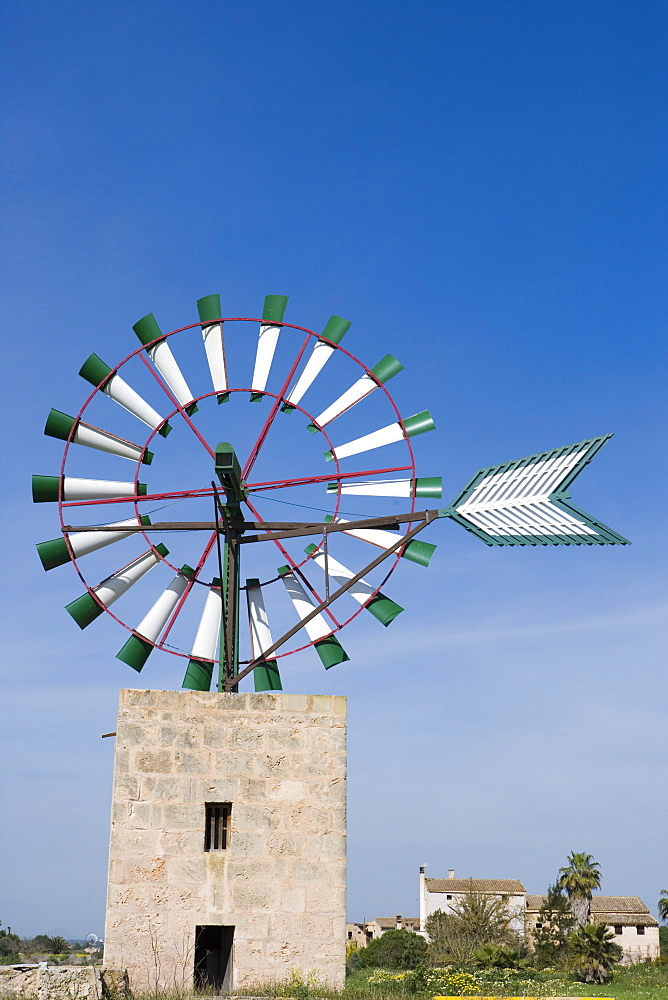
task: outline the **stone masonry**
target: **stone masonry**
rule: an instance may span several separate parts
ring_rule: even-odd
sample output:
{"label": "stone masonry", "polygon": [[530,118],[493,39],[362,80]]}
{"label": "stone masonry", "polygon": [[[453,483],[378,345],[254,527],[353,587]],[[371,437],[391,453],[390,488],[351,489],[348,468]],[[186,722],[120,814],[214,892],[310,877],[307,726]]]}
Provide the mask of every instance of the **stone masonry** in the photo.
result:
{"label": "stone masonry", "polygon": [[45,962],[38,965],[33,964],[8,966],[0,966],[0,997],[21,1000],[96,1000],[127,995],[126,981],[122,972],[96,966],[49,966]]}
{"label": "stone masonry", "polygon": [[[331,987],[342,987],[345,967],[346,807],[346,698],[331,696],[311,696],[281,693],[226,694],[179,691],[121,691],[116,740],[104,962],[129,971],[131,988],[191,987],[193,980],[196,926],[234,926],[231,988],[284,979],[293,971],[312,972]],[[231,803],[230,835],[226,850],[205,851],[205,803]]]}

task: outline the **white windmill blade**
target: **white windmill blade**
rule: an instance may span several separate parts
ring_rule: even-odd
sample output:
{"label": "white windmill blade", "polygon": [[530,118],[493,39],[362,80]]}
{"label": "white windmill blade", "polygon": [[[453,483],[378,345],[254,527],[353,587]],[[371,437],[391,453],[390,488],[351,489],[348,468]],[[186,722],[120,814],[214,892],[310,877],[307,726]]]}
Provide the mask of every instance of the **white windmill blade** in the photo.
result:
{"label": "white windmill blade", "polygon": [[[261,586],[258,579],[247,579],[246,584],[246,590],[252,655],[254,659],[262,656],[265,651],[274,644],[270,629]],[[276,690],[283,690],[276,660],[265,660],[253,670],[254,682],[256,691]]]}
{"label": "white windmill blade", "polygon": [[59,438],[63,441],[67,441],[73,428],[74,432],[71,439],[73,444],[80,444],[87,448],[94,448],[98,451],[105,451],[110,455],[116,455],[120,458],[126,458],[133,462],[141,462],[145,465],[150,465],[153,460],[153,452],[147,450],[141,445],[128,441],[91,424],[87,424],[59,410],[50,410],[43,432],[49,437]]}
{"label": "white windmill blade", "polygon": [[334,450],[325,452],[325,461],[332,461],[336,456],[338,460],[403,440],[404,436],[411,437],[435,429],[435,425],[428,410],[404,419],[403,425],[398,421],[371,433],[341,445],[335,446]]}
{"label": "white windmill blade", "polygon": [[91,593],[87,592],[66,606],[67,611],[82,629],[91,623],[148,572],[158,564],[160,560],[168,555],[168,549],[161,543],[150,549],[94,587]]}
{"label": "white windmill blade", "polygon": [[455,520],[489,545],[518,545],[631,544],[626,539],[570,502],[568,487],[612,435],[606,435],[479,470],[442,514]]}
{"label": "white windmill blade", "polygon": [[[375,589],[366,580],[360,579],[346,592],[385,626],[389,625],[404,609],[379,591],[374,597]],[[316,545],[311,544],[305,548],[305,552],[313,558],[314,562],[336,582],[339,587],[345,584],[357,574],[328,554],[326,561],[324,551],[318,549]]]}
{"label": "white windmill blade", "polygon": [[340,483],[332,482],[327,485],[327,493],[336,493],[340,490],[341,494],[363,496],[409,498],[440,498],[442,494],[442,477],[425,477],[414,479],[383,480],[373,481],[344,481]]}
{"label": "white windmill blade", "polygon": [[199,317],[202,324],[202,334],[205,350],[213,387],[217,395],[218,403],[226,402],[229,398],[227,369],[220,297],[217,293],[200,298],[197,302]]}
{"label": "white windmill blade", "polygon": [[140,672],[168,622],[195,571],[189,565],[183,565],[170,584],[157,599],[115,657]]}
{"label": "white windmill blade", "polygon": [[145,400],[103,361],[95,354],[91,354],[80,369],[79,374],[95,387],[99,387],[104,393],[145,424],[165,438],[171,431],[171,425]]}
{"label": "white windmill blade", "polygon": [[308,427],[312,434],[316,434],[321,428],[325,427],[342,414],[351,409],[377,389],[379,385],[383,385],[400,372],[404,370],[404,366],[390,354],[386,354],[379,362],[370,369],[370,374],[364,375],[355,382],[332,403],[318,415]]}
{"label": "white windmill blade", "polygon": [[145,484],[138,483],[136,495],[134,482],[111,481],[63,476],[46,476],[34,475],[32,479],[32,487],[33,503],[58,501],[62,482],[62,501],[75,501],[97,499],[128,499],[133,497],[146,495],[147,489]]}
{"label": "white windmill blade", "polygon": [[254,371],[251,386],[251,401],[260,401],[263,397],[279,336],[280,330],[288,300],[288,296],[278,295],[269,295],[265,297],[262,318],[258,339]]}
{"label": "white windmill blade", "polygon": [[351,322],[333,314],[328,321],[321,335],[322,339],[318,339],[304,368],[295,385],[290,391],[282,408],[283,412],[290,413],[299,403],[336,350],[336,345],[340,343],[350,326]]}
{"label": "white windmill blade", "polygon": [[[324,667],[328,669],[336,664],[349,660],[348,656],[325,619],[322,614],[318,614],[305,623],[304,627]],[[278,570],[298,617],[302,620],[313,611],[316,606],[299,579],[289,566],[281,566]]]}
{"label": "white windmill blade", "polygon": [[[139,521],[134,517],[104,526],[113,529],[119,529],[127,527],[128,531],[118,530],[112,530],[82,531],[70,533],[68,537],[70,546],[74,557],[78,558],[109,545],[121,539],[138,534],[135,529],[137,525],[150,526],[151,522],[148,515],[141,515]],[[70,551],[63,536],[36,544],[40,559],[46,571],[69,562],[71,558]]]}
{"label": "white windmill blade", "polygon": [[210,690],[214,664],[219,658],[219,643],[223,608],[222,603],[221,580],[215,577],[208,592],[191,652],[182,687],[187,689],[205,691]]}
{"label": "white windmill blade", "polygon": [[133,325],[133,329],[141,343],[146,346],[147,354],[179,403],[186,411],[190,415],[194,414],[198,408],[194,401],[194,395],[191,391],[172,352],[170,347],[165,339],[155,340],[164,336],[153,314],[149,313]]}
{"label": "white windmill blade", "polygon": [[[386,550],[394,546],[401,537],[399,533],[381,529],[354,529],[354,522],[340,517],[334,519],[331,515],[327,515],[324,520],[329,523],[346,524],[351,524],[351,528],[342,532],[347,535]],[[398,553],[403,557],[427,568],[437,545],[417,539],[410,539]]]}

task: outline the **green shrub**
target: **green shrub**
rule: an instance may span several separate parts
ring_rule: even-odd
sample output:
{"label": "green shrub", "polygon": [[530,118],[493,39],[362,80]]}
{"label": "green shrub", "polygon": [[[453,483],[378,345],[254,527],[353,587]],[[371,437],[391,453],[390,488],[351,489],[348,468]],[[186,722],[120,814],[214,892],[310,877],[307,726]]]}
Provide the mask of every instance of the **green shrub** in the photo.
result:
{"label": "green shrub", "polygon": [[425,962],[427,950],[427,944],[424,938],[406,930],[391,930],[384,932],[379,938],[372,940],[360,953],[362,966],[366,968],[377,968],[401,970],[413,969]]}

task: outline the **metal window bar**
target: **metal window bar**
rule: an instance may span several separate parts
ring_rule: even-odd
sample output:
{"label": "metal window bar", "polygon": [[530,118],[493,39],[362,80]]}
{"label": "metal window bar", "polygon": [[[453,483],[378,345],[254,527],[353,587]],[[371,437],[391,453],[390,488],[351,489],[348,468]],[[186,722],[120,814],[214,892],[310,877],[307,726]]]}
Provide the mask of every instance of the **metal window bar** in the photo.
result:
{"label": "metal window bar", "polygon": [[206,803],[205,836],[205,851],[211,851],[226,850],[228,842],[228,833],[231,803]]}

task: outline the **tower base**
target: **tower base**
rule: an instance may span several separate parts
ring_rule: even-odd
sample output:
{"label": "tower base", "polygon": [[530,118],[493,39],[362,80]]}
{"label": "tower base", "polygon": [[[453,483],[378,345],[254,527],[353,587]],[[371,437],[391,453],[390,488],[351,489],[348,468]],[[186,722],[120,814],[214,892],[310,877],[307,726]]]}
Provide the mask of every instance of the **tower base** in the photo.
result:
{"label": "tower base", "polygon": [[340,989],[345,978],[345,912],[346,698],[275,693],[247,694],[125,690],[121,691],[116,740],[105,939],[105,964],[128,971],[132,990],[200,987],[214,991],[226,991],[287,978],[292,972],[313,973],[325,984]]}

